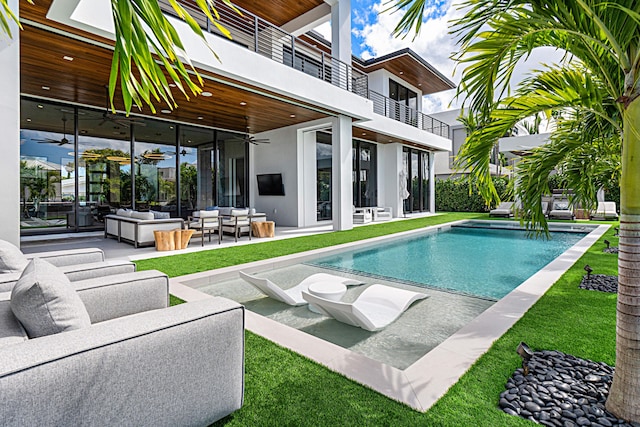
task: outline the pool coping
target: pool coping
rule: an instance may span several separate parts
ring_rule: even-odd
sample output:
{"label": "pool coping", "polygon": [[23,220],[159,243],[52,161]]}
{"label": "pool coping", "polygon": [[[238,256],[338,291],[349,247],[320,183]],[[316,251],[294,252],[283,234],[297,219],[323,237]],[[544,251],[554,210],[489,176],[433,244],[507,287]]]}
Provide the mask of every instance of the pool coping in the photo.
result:
{"label": "pool coping", "polygon": [[[387,365],[247,310],[245,326],[248,330],[291,350],[380,393],[422,412],[426,411],[456,383],[459,379],[491,345],[516,323],[537,300],[608,230],[610,225],[594,225],[595,229],[566,251],[458,331],[404,370]],[[238,270],[250,272],[263,271],[305,261],[327,253],[373,244],[421,233],[445,230],[466,220],[453,222],[417,229],[271,259],[204,272],[174,278],[170,279],[170,292],[177,297],[189,301],[212,297],[182,283],[196,279],[209,278],[210,282],[237,277]]]}

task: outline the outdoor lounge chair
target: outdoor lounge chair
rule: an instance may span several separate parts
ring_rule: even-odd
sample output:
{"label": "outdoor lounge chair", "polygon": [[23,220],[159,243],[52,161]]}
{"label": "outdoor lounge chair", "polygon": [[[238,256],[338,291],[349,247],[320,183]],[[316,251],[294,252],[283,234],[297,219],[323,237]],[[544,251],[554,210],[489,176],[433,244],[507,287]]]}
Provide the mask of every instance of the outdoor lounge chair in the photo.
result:
{"label": "outdoor lounge chair", "polygon": [[26,267],[15,292],[0,293],[0,387],[3,403],[0,407],[0,422],[5,426],[84,425],[123,425],[140,426],[181,425],[206,426],[242,407],[244,391],[244,307],[220,296],[169,307],[169,279],[164,273],[151,270],[69,283],[63,274],[44,261],[35,259]]}
{"label": "outdoor lounge chair", "polygon": [[37,258],[42,259],[61,269],[70,281],[84,280],[96,277],[102,277],[133,272],[135,271],[135,264],[129,261],[121,260],[104,260],[104,254],[101,249],[93,248],[23,254],[18,247],[4,240],[0,240],[0,292],[9,291],[18,280],[23,270],[31,259]]}
{"label": "outdoor lounge chair", "polygon": [[305,291],[302,292],[303,297],[308,303],[312,304],[321,312],[341,322],[370,331],[377,331],[384,328],[394,321],[414,302],[421,299],[427,298],[427,294],[405,290],[383,285],[374,284],[363,291],[353,303],[348,303],[333,301],[313,295]]}
{"label": "outdoor lounge chair", "polygon": [[590,219],[595,220],[617,220],[618,218],[616,203],[611,201],[607,202],[598,202],[597,209],[590,215]]}
{"label": "outdoor lounge chair", "polygon": [[552,208],[548,214],[548,218],[551,219],[572,220],[576,217],[573,211],[570,207],[569,201],[566,199],[557,199],[552,202]]}
{"label": "outdoor lounge chair", "polygon": [[325,273],[316,273],[304,279],[297,285],[288,289],[283,289],[268,279],[254,276],[241,271],[239,274],[242,279],[249,283],[268,296],[274,299],[293,306],[298,306],[308,304],[302,296],[302,292],[307,290],[310,284],[318,282],[325,281],[340,283],[346,286],[353,286],[362,285],[363,282],[334,275]]}
{"label": "outdoor lounge chair", "polygon": [[490,216],[503,217],[512,217],[514,213],[513,210],[514,202],[503,202],[499,204],[499,206],[492,210],[490,210],[489,214]]}

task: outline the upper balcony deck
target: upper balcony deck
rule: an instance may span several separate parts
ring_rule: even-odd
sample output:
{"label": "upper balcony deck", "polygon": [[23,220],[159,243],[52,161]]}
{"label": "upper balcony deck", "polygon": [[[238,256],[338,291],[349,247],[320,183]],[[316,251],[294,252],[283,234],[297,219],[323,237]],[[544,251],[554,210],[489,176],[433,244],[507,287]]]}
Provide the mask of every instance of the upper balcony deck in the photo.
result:
{"label": "upper balcony deck", "polygon": [[[236,44],[277,62],[373,101],[375,113],[442,137],[448,138],[449,132],[448,125],[419,111],[410,108],[369,89],[368,75],[333,57],[328,53],[304,40],[294,36],[248,11],[238,7],[239,13],[220,1],[216,6],[219,17],[219,22],[231,35],[231,41]],[[212,34],[225,37],[220,29],[213,23],[189,0],[179,0],[204,30]],[[159,0],[160,6],[164,12],[175,16],[175,12],[167,0]]]}

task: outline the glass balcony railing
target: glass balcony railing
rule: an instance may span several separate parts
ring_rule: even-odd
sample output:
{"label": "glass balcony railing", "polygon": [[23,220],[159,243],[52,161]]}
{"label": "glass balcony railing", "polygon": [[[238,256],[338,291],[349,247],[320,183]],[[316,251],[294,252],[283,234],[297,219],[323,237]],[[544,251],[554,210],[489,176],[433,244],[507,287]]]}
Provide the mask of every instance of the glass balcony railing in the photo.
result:
{"label": "glass balcony railing", "polygon": [[[220,16],[219,23],[232,34],[231,41],[252,51],[341,88],[357,94],[374,102],[374,112],[421,129],[434,134],[448,138],[448,125],[368,89],[368,76],[320,49],[294,36],[241,8],[239,14],[224,3],[218,2],[215,7]],[[202,29],[210,33],[225,37],[221,32],[195,5],[194,0],[179,0],[180,3],[200,25]],[[159,4],[164,12],[175,16],[175,12],[167,0],[159,0]]]}

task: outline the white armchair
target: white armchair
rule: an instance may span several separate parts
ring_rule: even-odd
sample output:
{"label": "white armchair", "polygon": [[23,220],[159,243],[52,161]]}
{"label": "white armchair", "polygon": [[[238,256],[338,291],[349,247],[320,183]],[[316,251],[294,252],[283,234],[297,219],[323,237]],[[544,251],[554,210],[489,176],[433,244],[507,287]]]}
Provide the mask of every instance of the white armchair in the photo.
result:
{"label": "white armchair", "polygon": [[392,208],[390,207],[375,207],[377,208],[373,208],[373,221],[384,221],[391,220],[393,217],[392,212]]}

